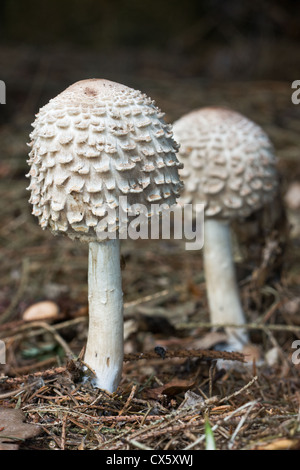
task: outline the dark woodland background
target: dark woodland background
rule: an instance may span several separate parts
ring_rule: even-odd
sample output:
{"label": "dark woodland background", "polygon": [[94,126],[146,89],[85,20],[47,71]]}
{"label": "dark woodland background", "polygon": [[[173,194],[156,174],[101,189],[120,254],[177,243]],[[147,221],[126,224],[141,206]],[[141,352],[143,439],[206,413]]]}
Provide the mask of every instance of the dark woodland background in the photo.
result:
{"label": "dark woodland background", "polygon": [[[300,3],[296,0],[279,1],[241,0],[186,0],[161,1],[81,0],[54,0],[50,1],[30,0],[0,0],[0,69],[1,79],[7,82],[7,105],[0,118],[5,120],[15,112],[17,107],[25,101],[28,107],[33,97],[32,105],[41,105],[58,92],[77,80],[94,77],[121,81],[130,86],[141,88],[145,81],[157,78],[164,79],[170,88],[174,86],[174,81],[179,79],[204,81],[212,80],[224,82],[228,80],[295,80],[300,72],[300,55],[299,51],[300,29],[299,25]],[[24,96],[26,89],[34,89],[33,96]]]}

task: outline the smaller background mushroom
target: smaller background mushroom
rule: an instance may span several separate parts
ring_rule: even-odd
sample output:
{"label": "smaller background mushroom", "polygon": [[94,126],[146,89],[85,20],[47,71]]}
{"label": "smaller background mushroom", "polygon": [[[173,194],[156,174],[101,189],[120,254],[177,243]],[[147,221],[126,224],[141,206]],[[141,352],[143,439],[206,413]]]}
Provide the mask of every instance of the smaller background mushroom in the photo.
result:
{"label": "smaller background mushroom", "polygon": [[285,195],[285,202],[287,207],[287,211],[288,217],[291,227],[291,236],[296,238],[300,236],[300,181],[293,181],[288,188]]}
{"label": "smaller background mushroom", "polygon": [[[233,324],[242,326],[246,321],[240,298],[233,261],[230,222],[236,219],[242,224],[244,219],[267,204],[273,201],[278,190],[278,178],[273,147],[266,133],[256,124],[237,112],[225,108],[209,107],[193,111],[177,120],[173,126],[175,139],[180,143],[179,158],[184,164],[184,169],[179,172],[185,184],[183,193],[180,199],[182,203],[194,204],[203,203],[205,208],[204,239],[204,264],[211,323],[219,325]],[[241,350],[248,341],[248,336],[244,328],[226,328],[229,349]]]}

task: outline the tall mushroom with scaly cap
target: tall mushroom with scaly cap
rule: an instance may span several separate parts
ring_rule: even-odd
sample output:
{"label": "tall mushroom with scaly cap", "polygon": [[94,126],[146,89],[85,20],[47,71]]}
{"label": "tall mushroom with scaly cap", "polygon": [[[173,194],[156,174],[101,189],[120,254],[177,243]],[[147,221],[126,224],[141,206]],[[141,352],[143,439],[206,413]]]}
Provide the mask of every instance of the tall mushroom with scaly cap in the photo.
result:
{"label": "tall mushroom with scaly cap", "polygon": [[143,207],[151,218],[151,205],[155,202],[163,203],[170,207],[175,203],[182,185],[177,172],[181,166],[176,157],[178,146],[173,139],[171,126],[164,121],[164,115],[151,99],[141,92],[111,81],[99,79],[90,79],[75,83],[41,108],[34,123],[30,146],[29,170],[31,196],[29,201],[33,206],[33,212],[43,229],[49,228],[55,235],[62,234],[89,243],[89,325],[87,345],[84,360],[96,373],[95,386],[113,392],[118,386],[122,372],[123,352],[123,308],[119,243],[121,226],[120,211],[127,215],[139,214]]}
{"label": "tall mushroom with scaly cap", "polygon": [[[242,325],[246,322],[237,285],[231,245],[230,223],[231,219],[243,219],[273,200],[278,188],[278,182],[275,157],[272,145],[266,133],[256,124],[240,114],[226,108],[208,107],[193,111],[179,118],[173,125],[174,136],[181,146],[178,155],[179,160],[184,163],[184,168],[179,172],[184,184],[184,190],[181,199],[182,203],[204,204],[205,221],[204,226],[204,265],[211,320],[213,324],[233,324]],[[228,344],[234,349],[242,349],[248,338],[245,329],[228,329]]]}

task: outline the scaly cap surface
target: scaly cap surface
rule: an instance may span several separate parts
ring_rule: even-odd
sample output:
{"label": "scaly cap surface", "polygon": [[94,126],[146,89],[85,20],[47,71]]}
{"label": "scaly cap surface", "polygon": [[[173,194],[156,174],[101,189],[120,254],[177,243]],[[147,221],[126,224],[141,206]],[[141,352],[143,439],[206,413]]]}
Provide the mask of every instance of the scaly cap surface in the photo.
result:
{"label": "scaly cap surface", "polygon": [[209,107],[193,111],[178,119],[173,125],[174,136],[181,146],[178,155],[179,160],[184,163],[184,168],[179,172],[184,184],[184,190],[180,200],[184,203],[205,203],[205,216],[223,219],[247,216],[272,200],[278,188],[276,161],[272,145],[266,133],[256,124],[240,114],[228,109]]}
{"label": "scaly cap surface", "polygon": [[30,135],[32,148],[28,159],[31,197],[29,201],[33,206],[33,214],[38,217],[40,225],[44,228],[49,227],[54,234],[62,232],[73,238],[79,238],[87,242],[97,240],[101,231],[116,232],[119,228],[119,220],[111,214],[111,209],[119,209],[120,196],[127,196],[127,205],[121,209],[126,213],[137,212],[140,204],[147,207],[149,217],[151,213],[151,204],[156,203],[172,206],[176,201],[182,186],[178,173],[178,168],[182,167],[176,157],[178,146],[172,136],[172,127],[164,121],[164,115],[151,99],[141,92],[107,80],[91,79],[78,82],[68,88],[40,109],[33,124],[34,130]]}

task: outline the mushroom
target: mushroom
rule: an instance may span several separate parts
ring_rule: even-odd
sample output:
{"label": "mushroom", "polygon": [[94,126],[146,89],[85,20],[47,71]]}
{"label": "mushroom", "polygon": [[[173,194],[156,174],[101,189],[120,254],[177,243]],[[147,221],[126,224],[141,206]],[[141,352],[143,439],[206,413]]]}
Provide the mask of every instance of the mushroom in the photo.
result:
{"label": "mushroom", "polygon": [[[193,204],[202,203],[204,207],[204,241],[203,252],[208,301],[212,323],[220,325],[230,324],[241,325],[245,324],[245,317],[240,298],[233,259],[230,226],[230,221],[234,219],[243,219],[273,200],[278,189],[278,180],[275,166],[276,162],[272,145],[267,135],[259,126],[242,115],[229,109],[214,107],[205,107],[191,112],[178,119],[173,125],[174,136],[181,146],[178,155],[179,160],[184,163],[184,169],[179,172],[184,184],[184,189],[181,199],[181,203]],[[248,339],[245,328],[226,328],[228,343],[232,349],[241,350]]]}
{"label": "mushroom", "polygon": [[49,228],[54,235],[61,233],[75,240],[89,243],[88,295],[89,307],[89,329],[84,361],[95,373],[94,386],[111,392],[115,391],[121,378],[123,357],[123,307],[120,262],[120,238],[124,238],[124,226],[121,227],[121,212],[127,216],[138,214],[144,208],[149,221],[153,201],[161,201],[169,207],[175,204],[182,186],[178,173],[179,163],[176,156],[178,145],[173,139],[171,126],[165,122],[164,115],[151,99],[141,92],[120,84],[102,79],[90,79],[75,83],[42,107],[36,117],[30,137],[29,171],[31,196],[29,200],[33,207],[32,213],[37,216],[42,229]]}

